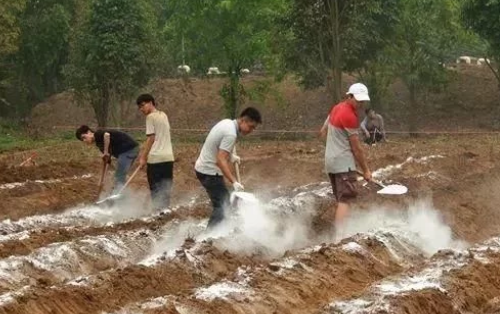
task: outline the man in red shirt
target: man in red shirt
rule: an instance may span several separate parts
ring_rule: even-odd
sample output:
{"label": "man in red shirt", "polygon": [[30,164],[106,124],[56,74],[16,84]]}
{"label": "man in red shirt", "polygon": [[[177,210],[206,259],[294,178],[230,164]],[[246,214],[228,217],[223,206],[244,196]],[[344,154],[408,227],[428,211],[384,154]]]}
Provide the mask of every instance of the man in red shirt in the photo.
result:
{"label": "man in red shirt", "polygon": [[367,87],[360,83],[351,85],[347,94],[347,99],[341,102],[332,108],[325,124],[327,129],[327,135],[325,155],[325,169],[330,179],[337,202],[335,214],[335,230],[337,237],[342,236],[340,228],[343,221],[349,210],[349,204],[357,195],[355,184],[357,180],[357,172],[356,163],[360,166],[364,178],[368,181],[372,179],[372,175],[363,152],[359,135],[359,123],[357,110],[363,109],[364,103],[370,100]]}

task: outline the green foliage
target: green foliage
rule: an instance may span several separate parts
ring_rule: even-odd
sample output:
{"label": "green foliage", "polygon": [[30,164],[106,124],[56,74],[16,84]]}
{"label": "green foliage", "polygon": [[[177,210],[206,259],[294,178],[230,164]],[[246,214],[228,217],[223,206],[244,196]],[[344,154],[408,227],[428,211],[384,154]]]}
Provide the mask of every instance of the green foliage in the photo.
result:
{"label": "green foliage", "polygon": [[181,41],[184,36],[187,56],[186,60],[188,64],[192,64],[190,60],[195,60],[195,68],[199,67],[201,71],[205,71],[210,66],[215,66],[225,70],[249,67],[256,61],[266,56],[270,50],[270,37],[274,19],[283,10],[284,0],[226,0],[204,1],[189,1],[175,0],[170,2],[168,9],[172,12],[165,28],[165,34],[177,52],[177,62],[181,64]]}
{"label": "green foliage", "polygon": [[[488,45],[488,50],[484,55],[484,57],[490,57],[493,63],[486,63],[496,78],[499,89],[500,89],[500,17],[500,0],[464,0],[464,4],[462,8],[462,22],[471,30],[480,36]],[[500,107],[498,106],[494,109],[495,115],[493,124],[493,128],[500,129]]]}
{"label": "green foliage", "polygon": [[[46,146],[61,144],[65,139],[62,135],[52,136],[50,138],[38,139],[32,137],[22,131],[22,126],[12,120],[0,119],[0,153],[1,153],[13,150],[20,150],[33,149]],[[70,141],[74,143],[74,134],[75,133],[71,132],[71,137]]]}
{"label": "green foliage", "polygon": [[16,81],[17,93],[25,96],[24,100],[18,98],[18,116],[24,116],[28,115],[32,107],[52,94],[63,90],[64,86],[61,70],[67,60],[73,4],[73,0],[51,0],[39,1],[29,0],[21,22],[21,34],[19,52],[16,57],[18,79]]}
{"label": "green foliage", "polygon": [[365,62],[362,69],[359,70],[358,75],[358,80],[363,82],[369,87],[370,101],[370,106],[376,110],[388,109],[384,102],[388,93],[389,87],[396,77],[397,75],[395,69],[389,56],[384,50],[379,53],[376,59],[369,62]]}
{"label": "green foliage", "polygon": [[[227,116],[234,117],[238,108],[244,98],[244,90],[239,82],[242,68],[250,68],[257,62],[273,61],[271,45],[275,19],[284,11],[286,3],[284,0],[233,0],[191,1],[175,0],[170,2],[168,10],[171,14],[164,31],[165,37],[169,41],[171,48],[178,53],[173,53],[179,65],[184,60],[196,72],[203,73],[211,66],[216,66],[227,74],[230,82],[224,86],[221,92],[225,101]],[[185,55],[182,55],[181,43],[184,39]]]}
{"label": "green foliage", "polygon": [[466,0],[463,6],[462,16],[465,23],[472,30],[487,41],[492,51],[500,55],[500,22],[499,18],[500,14],[500,0]]}
{"label": "green foliage", "polygon": [[18,15],[24,10],[26,0],[13,0],[11,1],[3,1],[2,5],[0,5],[0,58],[6,55],[12,54],[17,51],[18,47],[18,43],[20,31]]}
{"label": "green foliage", "polygon": [[483,56],[485,51],[485,44],[477,35],[460,26],[460,4],[455,1],[401,1],[397,22],[394,26],[395,30],[391,35],[385,38],[385,46],[372,61],[366,62],[359,76],[370,88],[371,102],[373,107],[378,108],[382,105],[387,94],[388,88],[395,78],[401,78],[410,91],[412,101],[410,113],[413,117],[418,110],[417,99],[422,92],[440,89],[447,84],[450,73],[442,66],[447,63],[454,62],[458,56],[463,55]]}
{"label": "green foliage", "polygon": [[300,76],[302,84],[307,88],[315,87],[327,84],[334,100],[338,101],[341,96],[341,74],[343,70],[352,71],[359,70],[368,62],[377,58],[377,52],[385,46],[388,37],[393,33],[399,10],[399,0],[360,0],[356,1],[344,0],[330,0],[320,1],[294,0],[290,14],[284,23],[285,33],[289,29],[290,34],[284,37],[289,39],[286,49],[287,68]]}
{"label": "green foliage", "polygon": [[416,92],[441,84],[445,79],[445,70],[441,64],[456,46],[461,26],[453,18],[454,8],[454,1],[414,0],[402,0],[404,8],[400,17],[395,41],[389,52],[394,57],[396,69],[402,79],[412,92]]}
{"label": "green foliage", "polygon": [[[282,78],[291,72],[297,74],[305,88],[326,85],[335,101],[342,97],[342,72],[354,73],[369,87],[373,106],[383,105],[388,88],[395,78],[400,78],[410,91],[414,111],[421,93],[443,86],[447,79],[447,74],[441,63],[454,61],[458,55],[471,55],[500,61],[500,0],[217,0],[89,0],[11,0],[0,4],[0,115],[20,119],[28,116],[33,106],[53,94],[71,88],[80,100],[91,103],[101,127],[115,117],[119,122],[124,116],[123,108],[136,91],[156,76],[173,76],[179,65],[185,62],[191,69],[191,74],[204,76],[210,66],[217,66],[228,80],[221,90],[227,116],[234,117],[247,99],[264,103],[269,95],[279,103],[284,102],[270,80],[257,81],[251,86],[241,84],[241,69],[246,68]],[[494,62],[490,66],[500,83],[498,64]]]}
{"label": "green foliage", "polygon": [[147,3],[133,0],[93,0],[90,12],[81,32],[75,35],[75,39],[78,43],[73,46],[71,63],[66,69],[70,83],[80,97],[92,104],[99,126],[106,126],[112,106],[131,97],[137,89],[147,83],[152,76],[152,70],[155,58],[150,58],[149,55],[155,56],[157,51],[155,24],[156,19]]}
{"label": "green foliage", "polygon": [[246,96],[246,92],[244,86],[236,80],[232,80],[231,82],[223,85],[219,93],[223,100],[224,108],[227,117],[234,119],[237,115],[235,104],[240,104],[244,103]]}
{"label": "green foliage", "polygon": [[386,51],[391,57],[395,70],[410,92],[409,117],[409,128],[413,130],[421,108],[418,104],[418,99],[421,93],[428,90],[435,90],[447,83],[447,72],[443,65],[452,52],[456,51],[462,29],[457,18],[457,3],[452,0],[437,1],[433,0],[402,0],[403,9],[399,18],[396,35],[393,44]]}
{"label": "green foliage", "polygon": [[73,6],[73,0],[49,0],[43,1],[27,0],[20,12],[21,7],[18,1],[18,11],[16,27],[18,34],[16,38],[17,47],[15,52],[5,57],[0,67],[1,75],[3,76],[0,88],[3,96],[3,107],[0,103],[0,109],[6,116],[22,118],[29,114],[33,106],[51,94],[61,91],[64,87],[62,80],[61,70],[67,59],[68,45],[68,38]]}
{"label": "green foliage", "polygon": [[260,102],[262,103],[271,98],[279,107],[283,107],[286,105],[286,101],[282,93],[278,89],[277,87],[271,79],[263,79],[254,82],[253,86],[246,88],[246,94],[249,99],[253,101]]}
{"label": "green foliage", "polygon": [[488,43],[488,51],[484,54],[491,57],[497,61],[496,65],[490,67],[495,75],[500,86],[500,65],[498,62],[500,59],[500,17],[500,0],[465,0],[462,9],[462,20],[467,27],[478,35]]}
{"label": "green foliage", "polygon": [[475,33],[472,31],[465,28],[459,33],[459,45],[456,50],[452,52],[448,59],[449,62],[454,62],[457,56],[472,56],[483,57],[489,55],[488,47],[488,43]]}

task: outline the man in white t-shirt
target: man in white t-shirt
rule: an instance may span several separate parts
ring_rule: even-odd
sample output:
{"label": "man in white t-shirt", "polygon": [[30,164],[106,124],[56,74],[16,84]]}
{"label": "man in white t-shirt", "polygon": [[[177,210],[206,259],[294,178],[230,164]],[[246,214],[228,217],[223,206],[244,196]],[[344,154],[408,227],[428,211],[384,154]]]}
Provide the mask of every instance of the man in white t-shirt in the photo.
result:
{"label": "man in white t-shirt", "polygon": [[150,187],[153,209],[158,211],[170,205],[170,197],[173,180],[173,170],[174,158],[171,140],[169,120],[166,114],[162,111],[156,109],[156,104],[154,98],[149,94],[143,94],[138,97],[136,102],[139,109],[146,117],[146,131],[147,139],[139,159],[139,163],[142,167],[147,165],[147,174],[148,182]]}
{"label": "man in white t-shirt", "polygon": [[240,158],[232,153],[238,136],[250,134],[262,121],[261,116],[258,110],[252,107],[247,107],[240,115],[238,119],[234,120],[226,119],[219,122],[212,128],[207,137],[195,165],[196,174],[198,179],[207,192],[212,203],[213,209],[207,228],[212,228],[224,219],[224,211],[229,203],[229,194],[224,181],[224,177],[231,183],[235,191],[243,191],[244,187],[237,180],[230,169],[230,162],[240,162]]}

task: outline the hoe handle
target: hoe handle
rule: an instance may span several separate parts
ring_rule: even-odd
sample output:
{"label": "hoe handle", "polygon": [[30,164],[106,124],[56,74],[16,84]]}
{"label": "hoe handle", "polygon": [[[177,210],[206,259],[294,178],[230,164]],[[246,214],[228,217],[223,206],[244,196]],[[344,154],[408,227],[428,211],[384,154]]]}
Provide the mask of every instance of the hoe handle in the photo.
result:
{"label": "hoe handle", "polygon": [[[379,186],[379,187],[383,188],[387,187],[385,185],[380,182],[375,180],[373,178],[369,181],[367,182],[372,182]],[[355,171],[359,174],[359,175],[363,177],[364,175],[363,173],[358,170]]]}
{"label": "hoe handle", "polygon": [[[240,171],[239,167],[239,163],[235,162],[234,164],[236,175],[237,180],[240,184],[241,182]],[[236,154],[236,145],[233,149],[233,154]]]}
{"label": "hoe handle", "polygon": [[107,162],[103,162],[103,166],[99,183],[98,189],[97,198],[99,198],[103,188],[104,178],[107,171],[108,165],[108,163]]}
{"label": "hoe handle", "polygon": [[235,170],[236,174],[237,181],[241,183],[241,179],[240,174],[239,165],[238,163],[234,163]]}
{"label": "hoe handle", "polygon": [[133,179],[137,174],[142,167],[139,165],[133,173],[129,178],[125,184],[120,190],[117,194],[121,194]]}

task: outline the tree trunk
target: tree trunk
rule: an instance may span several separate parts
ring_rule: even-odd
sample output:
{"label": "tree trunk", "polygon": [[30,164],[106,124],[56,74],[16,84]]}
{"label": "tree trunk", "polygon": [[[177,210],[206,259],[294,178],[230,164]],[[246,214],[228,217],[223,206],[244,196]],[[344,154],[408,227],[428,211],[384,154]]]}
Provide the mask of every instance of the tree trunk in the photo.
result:
{"label": "tree trunk", "polygon": [[[499,92],[500,90],[500,64],[496,63],[496,67],[495,67],[489,62],[487,61],[489,60],[488,56],[485,56],[484,58],[487,65],[495,77],[497,81]],[[500,129],[500,106],[496,106],[493,110],[492,117],[493,115],[492,127],[493,129],[498,130]],[[500,58],[491,56],[496,60],[499,60]]]}
{"label": "tree trunk", "polygon": [[330,30],[332,43],[332,54],[331,58],[332,62],[331,67],[332,83],[330,92],[332,97],[333,103],[337,103],[343,98],[341,93],[342,89],[342,47],[340,37],[340,15],[339,8],[337,0],[327,0],[327,6],[329,10]]}
{"label": "tree trunk", "polygon": [[[493,117],[494,115],[492,126],[494,130],[500,130],[500,103],[495,106],[494,108],[494,112]],[[500,83],[499,81],[498,86],[499,92],[500,90]]]}
{"label": "tree trunk", "polygon": [[409,115],[408,120],[409,128],[409,132],[411,137],[416,137],[417,135],[416,130],[417,132],[417,123],[419,115],[419,110],[417,102],[417,90],[416,86],[412,85],[410,87],[409,85],[410,97],[410,107],[408,111]]}
{"label": "tree trunk", "polygon": [[335,103],[337,103],[341,101],[343,97],[342,96],[342,69],[338,66],[336,66],[333,70],[332,94],[334,104]]}
{"label": "tree trunk", "polygon": [[124,100],[119,100],[120,113],[120,117],[118,126],[122,127],[127,116],[127,111],[128,105],[127,107],[127,102],[123,101]]}
{"label": "tree trunk", "polygon": [[109,95],[110,97],[109,91],[107,87],[102,87],[99,94],[100,94],[100,98],[92,102],[93,107],[96,117],[96,119],[98,123],[98,127],[102,128],[107,126],[108,117],[109,113]]}
{"label": "tree trunk", "polygon": [[230,76],[230,111],[229,109],[230,117],[231,119],[235,119],[237,115],[237,111],[239,103],[239,76],[236,72],[235,74],[231,73]]}

